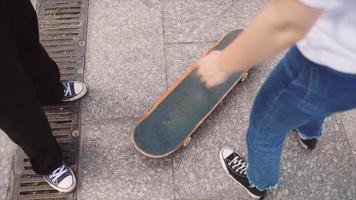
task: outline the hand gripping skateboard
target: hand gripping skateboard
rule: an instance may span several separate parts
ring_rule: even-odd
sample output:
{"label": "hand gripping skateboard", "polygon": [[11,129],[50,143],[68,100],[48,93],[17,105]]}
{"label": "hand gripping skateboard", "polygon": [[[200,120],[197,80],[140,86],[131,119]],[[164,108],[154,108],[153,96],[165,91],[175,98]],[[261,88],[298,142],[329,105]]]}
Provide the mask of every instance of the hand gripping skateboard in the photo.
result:
{"label": "hand gripping skateboard", "polygon": [[[154,158],[159,158],[167,156],[179,149],[181,146],[185,146],[191,141],[191,136],[194,132],[232,89],[236,85],[247,77],[247,71],[233,74],[227,81],[220,85],[210,89],[206,88],[197,75],[194,67],[190,67],[186,73],[168,90],[148,112],[144,115],[132,134],[132,139],[134,146],[138,151],[146,156]],[[211,48],[207,52],[205,55],[214,50],[222,50],[228,46],[238,35],[242,31],[237,29],[231,31],[227,34]]]}

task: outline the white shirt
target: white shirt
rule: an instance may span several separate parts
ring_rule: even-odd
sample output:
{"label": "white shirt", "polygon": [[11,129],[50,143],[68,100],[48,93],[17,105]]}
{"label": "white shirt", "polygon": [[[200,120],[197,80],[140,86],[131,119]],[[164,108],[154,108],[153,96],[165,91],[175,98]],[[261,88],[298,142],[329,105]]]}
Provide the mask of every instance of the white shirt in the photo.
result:
{"label": "white shirt", "polygon": [[296,44],[304,56],[310,60],[316,63],[327,66],[335,70],[346,73],[356,74],[356,0],[298,0],[308,6],[325,10],[324,12],[304,38]]}

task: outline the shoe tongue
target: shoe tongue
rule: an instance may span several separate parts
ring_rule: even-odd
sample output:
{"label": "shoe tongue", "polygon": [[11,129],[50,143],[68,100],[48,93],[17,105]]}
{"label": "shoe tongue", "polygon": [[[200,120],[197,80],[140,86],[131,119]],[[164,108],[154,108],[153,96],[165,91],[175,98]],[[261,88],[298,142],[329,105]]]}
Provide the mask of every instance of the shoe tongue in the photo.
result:
{"label": "shoe tongue", "polygon": [[232,160],[237,157],[240,157],[235,153],[233,153],[229,155],[226,159],[231,161]]}
{"label": "shoe tongue", "polygon": [[66,88],[65,93],[65,97],[71,97],[76,95],[74,84],[73,82],[69,81],[64,83]]}

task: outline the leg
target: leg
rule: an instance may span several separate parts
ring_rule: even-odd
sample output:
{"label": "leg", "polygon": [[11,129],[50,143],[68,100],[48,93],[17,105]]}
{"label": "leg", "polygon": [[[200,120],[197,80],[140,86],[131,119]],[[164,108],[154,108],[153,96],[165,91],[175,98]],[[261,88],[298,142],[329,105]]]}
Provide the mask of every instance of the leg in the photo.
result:
{"label": "leg", "polygon": [[36,13],[29,0],[14,0],[10,3],[10,25],[16,40],[21,65],[29,77],[35,88],[37,96],[42,104],[49,104],[58,101],[63,95],[63,86],[60,81],[60,76],[58,66],[49,56],[39,41],[39,33]]}
{"label": "leg", "polygon": [[287,134],[291,129],[300,128],[307,137],[315,138],[320,136],[323,122],[326,117],[334,113],[351,109],[356,107],[356,94],[354,90],[356,86],[356,75],[346,74],[335,71],[325,66],[321,66],[306,59],[296,48],[292,48],[286,56],[272,73],[262,87],[256,98],[254,106],[251,115],[247,138],[249,165],[247,174],[250,181],[259,189],[263,190],[276,185],[278,182],[280,170],[280,159],[283,146],[283,142]]}
{"label": "leg", "polygon": [[310,74],[310,68],[304,66],[301,59],[296,52],[296,49],[292,49],[278,65],[268,78],[257,95],[251,114],[249,128],[247,134],[248,159],[249,165],[247,174],[250,182],[256,186],[259,190],[264,190],[277,185],[279,179],[281,155],[283,147],[283,143],[287,135],[290,130],[300,126],[317,117],[322,114],[311,112],[303,106],[303,99],[307,92],[308,85]]}
{"label": "leg", "polygon": [[268,78],[257,95],[251,114],[249,128],[247,134],[248,159],[249,163],[248,165],[239,153],[230,148],[225,147],[220,152],[220,160],[226,172],[234,178],[252,197],[257,198],[264,197],[267,189],[276,185],[279,179],[281,155],[284,141],[289,131],[306,123],[317,116],[316,114],[303,107],[303,99],[307,92],[307,86],[310,78],[310,69],[304,65],[296,48],[292,48],[285,57],[278,65]]}
{"label": "leg", "polygon": [[19,61],[18,51],[15,38],[9,23],[9,17],[11,9],[9,10],[11,1],[1,1],[0,4],[0,53],[2,55],[0,71],[0,89],[4,95],[0,99],[0,127],[14,142],[20,146],[29,157],[35,172],[44,175],[48,174],[61,165],[62,159],[59,147],[51,132],[50,126],[38,100],[35,88],[28,76],[24,71],[22,65]]}

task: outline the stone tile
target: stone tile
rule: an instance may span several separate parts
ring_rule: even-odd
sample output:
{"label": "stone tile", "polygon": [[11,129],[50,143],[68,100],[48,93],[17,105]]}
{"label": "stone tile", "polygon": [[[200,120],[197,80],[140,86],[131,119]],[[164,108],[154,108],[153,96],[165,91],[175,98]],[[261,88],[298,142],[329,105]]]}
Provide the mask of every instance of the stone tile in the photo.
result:
{"label": "stone tile", "polygon": [[87,56],[85,72],[85,81],[88,85],[89,89],[89,93],[87,97],[84,101],[84,109],[88,112],[82,117],[86,120],[98,120],[114,118],[124,118],[141,116],[158,98],[166,89],[166,81],[164,61],[162,21],[162,10],[161,1],[157,0],[127,0],[121,1],[109,0],[93,1],[90,1],[89,15],[88,36]]}
{"label": "stone tile", "polygon": [[356,123],[355,125],[356,119],[356,109],[352,110],[338,114],[341,118],[342,119],[345,131],[346,134],[350,145],[352,149],[352,153],[354,158],[355,163],[356,161],[356,139],[355,135],[356,129]]}
{"label": "stone tile", "polygon": [[245,27],[252,19],[263,7],[266,4],[267,0],[219,0],[212,1],[196,0],[183,0],[179,1],[173,0],[164,0],[164,20],[165,42],[186,42],[209,41],[215,41],[222,35],[232,29]]}
{"label": "stone tile", "polygon": [[356,199],[356,190],[355,186],[356,182],[355,166],[352,159],[351,152],[347,139],[343,130],[342,123],[339,118],[334,116],[326,121],[324,135],[314,151],[309,151],[302,148],[294,134],[290,136],[286,142],[282,164],[282,176],[279,189],[272,192],[267,199],[285,199],[302,200],[306,199],[327,200],[339,199],[348,200]]}
{"label": "stone tile", "polygon": [[218,153],[221,148],[225,146],[230,146],[235,148],[245,155],[246,155],[245,135],[248,123],[249,113],[255,96],[260,86],[278,59],[275,58],[251,70],[250,74],[246,81],[237,86],[218,107],[201,127],[193,136],[192,142],[173,157],[174,163],[175,199],[239,199],[243,200],[249,198],[242,189],[227,176],[220,165],[218,157]]}
{"label": "stone tile", "polygon": [[10,183],[9,183],[11,171],[11,167],[13,156],[15,155],[16,149],[16,145],[0,130],[0,181],[0,199],[5,199],[7,194],[8,187]]}
{"label": "stone tile", "polygon": [[131,143],[131,133],[137,121],[133,120],[125,120],[121,121],[113,120],[108,122],[92,123],[84,123],[82,127],[82,152],[80,165],[81,169],[80,177],[79,181],[78,198],[84,200],[90,199],[101,200],[119,200],[123,199],[128,200],[141,200],[145,199],[150,200],[168,200],[173,199],[172,170],[172,161],[170,158],[157,160],[146,158],[135,151]]}
{"label": "stone tile", "polygon": [[175,81],[184,74],[191,65],[195,63],[197,59],[201,57],[207,50],[210,47],[215,43],[213,42],[205,42],[201,43],[190,43],[184,44],[178,43],[180,44],[169,44],[165,46],[166,63],[167,69],[167,75],[168,87],[172,86]]}

